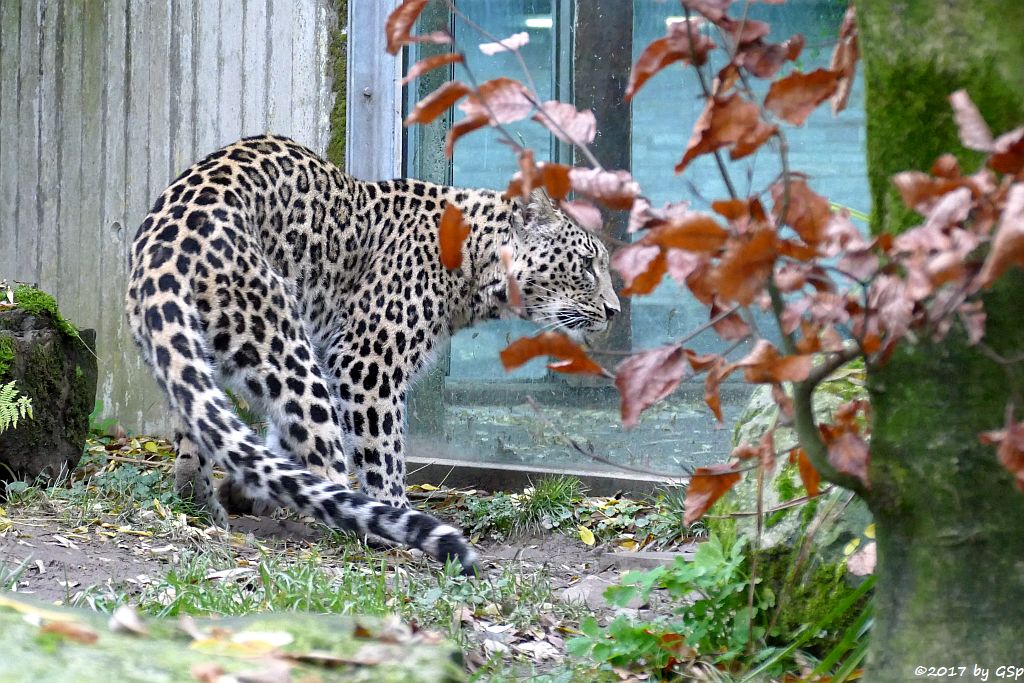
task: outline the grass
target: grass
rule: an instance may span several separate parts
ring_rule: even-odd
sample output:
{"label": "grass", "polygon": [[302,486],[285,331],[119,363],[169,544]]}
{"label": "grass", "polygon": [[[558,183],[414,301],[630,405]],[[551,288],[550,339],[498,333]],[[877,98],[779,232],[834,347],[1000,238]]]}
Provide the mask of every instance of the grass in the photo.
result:
{"label": "grass", "polygon": [[575,526],[576,512],[585,491],[581,481],[574,477],[561,476],[541,479],[533,486],[520,493],[499,492],[489,497],[472,497],[467,500],[467,509],[459,521],[470,535],[490,534],[505,537],[516,537],[543,531],[562,530]]}

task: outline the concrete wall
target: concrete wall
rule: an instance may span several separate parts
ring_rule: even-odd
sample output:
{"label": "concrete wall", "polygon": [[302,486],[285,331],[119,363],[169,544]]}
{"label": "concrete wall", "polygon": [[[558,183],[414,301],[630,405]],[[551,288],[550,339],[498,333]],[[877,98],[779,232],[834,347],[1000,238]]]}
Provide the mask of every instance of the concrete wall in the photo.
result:
{"label": "concrete wall", "polygon": [[167,183],[197,158],[244,135],[274,130],[322,151],[327,145],[333,92],[326,65],[329,36],[338,23],[331,0],[0,0],[0,277],[35,283],[56,295],[66,317],[79,326],[97,328],[101,376],[99,394],[107,415],[115,415],[132,429],[162,431],[163,403],[126,333],[122,310],[128,247],[150,204]]}

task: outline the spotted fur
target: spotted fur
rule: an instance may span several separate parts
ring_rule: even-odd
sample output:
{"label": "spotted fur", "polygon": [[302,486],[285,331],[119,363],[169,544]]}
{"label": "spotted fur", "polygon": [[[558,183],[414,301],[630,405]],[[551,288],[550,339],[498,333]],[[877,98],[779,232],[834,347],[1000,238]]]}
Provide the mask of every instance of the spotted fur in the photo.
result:
{"label": "spotted fur", "polygon": [[[608,275],[608,253],[598,239],[575,225],[541,195],[526,205],[491,191],[459,189],[411,180],[361,182],[287,138],[259,135],[218,150],[187,170],[160,195],[135,236],[126,310],[133,335],[169,402],[176,422],[176,489],[206,507],[216,522],[226,527],[228,511],[289,507],[334,527],[415,547],[440,560],[456,559],[468,573],[474,566],[474,553],[457,530],[410,508],[404,490],[405,399],[410,383],[445,336],[472,323],[508,314],[508,270],[523,291],[526,316],[539,322],[581,332],[603,329],[619,306]],[[440,264],[437,228],[441,213],[449,202],[459,207],[472,227],[461,268],[449,272]],[[264,441],[235,416],[222,386],[232,389],[268,418],[269,433]],[[214,462],[228,475],[215,497],[211,481]],[[347,454],[362,492],[349,490]],[[503,265],[498,252],[506,246],[512,251],[511,267]]]}

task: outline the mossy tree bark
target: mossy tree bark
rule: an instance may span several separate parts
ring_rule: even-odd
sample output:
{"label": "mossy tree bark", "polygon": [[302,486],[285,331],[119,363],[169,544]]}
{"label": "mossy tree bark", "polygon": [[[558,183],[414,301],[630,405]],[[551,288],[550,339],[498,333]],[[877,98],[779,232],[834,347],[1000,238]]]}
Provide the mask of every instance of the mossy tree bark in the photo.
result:
{"label": "mossy tree bark", "polygon": [[[944,342],[904,346],[885,367],[868,372],[874,418],[868,503],[876,519],[878,551],[876,610],[867,680],[902,681],[920,678],[914,667],[966,666],[968,679],[975,665],[994,671],[999,665],[1023,665],[1021,635],[1024,631],[1024,496],[1014,487],[1011,476],[998,464],[994,448],[979,443],[978,433],[1002,427],[1006,403],[1024,387],[1024,367],[1002,366],[966,344],[963,333],[955,330]],[[981,157],[960,147],[947,97],[952,91],[965,87],[997,135],[1024,122],[1024,46],[1019,34],[1024,22],[1024,3],[1017,0],[857,0],[866,83],[869,170],[875,231],[898,232],[920,221],[903,206],[889,179],[896,172],[909,169],[927,170],[940,153],[954,151],[968,172],[977,167]],[[1020,357],[1024,347],[1024,276],[1017,271],[1004,278],[984,301],[988,317],[986,343],[1004,358]]]}

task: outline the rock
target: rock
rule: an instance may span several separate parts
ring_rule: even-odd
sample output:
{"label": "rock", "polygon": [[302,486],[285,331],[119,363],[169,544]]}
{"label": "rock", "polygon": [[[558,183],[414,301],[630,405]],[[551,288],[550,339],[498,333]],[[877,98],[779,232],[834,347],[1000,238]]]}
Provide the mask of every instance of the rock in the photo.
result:
{"label": "rock", "polygon": [[0,484],[17,479],[31,481],[41,478],[50,481],[73,470],[81,457],[89,427],[89,416],[94,407],[97,379],[97,361],[94,353],[95,331],[89,330],[77,331],[66,321],[49,311],[56,311],[53,299],[44,293],[20,285],[15,292],[16,308],[0,311],[0,383],[14,382],[19,394],[27,396],[32,400],[33,417],[0,434]]}
{"label": "rock", "polygon": [[[571,604],[582,604],[593,610],[613,607],[604,597],[604,593],[610,586],[618,585],[618,575],[611,574],[607,576],[593,575],[585,576],[578,582],[564,589],[560,596],[561,601]],[[645,604],[639,597],[635,597],[626,605],[627,609],[637,610]]]}
{"label": "rock", "polygon": [[673,552],[641,551],[625,551],[607,552],[603,554],[602,558],[609,566],[613,566],[620,570],[647,570],[662,566],[669,566],[675,563],[677,557],[681,556],[688,560],[692,559],[698,544],[694,542],[686,545],[681,551]]}
{"label": "rock", "polygon": [[406,682],[427,683],[465,680],[459,652],[451,645],[426,632],[413,634],[408,627],[381,619],[296,613],[264,613],[226,619],[145,619],[126,629],[123,613],[118,621],[88,610],[58,608],[14,594],[0,593],[0,632],[4,633],[5,655],[0,661],[0,680],[30,680],[36,683],[75,681],[81,683],[102,683],[113,681],[273,680]]}
{"label": "rock", "polygon": [[[786,630],[817,621],[840,599],[864,579],[848,571],[845,565],[850,548],[866,544],[873,532],[871,515],[864,503],[845,490],[837,488],[803,505],[784,507],[786,502],[806,495],[797,467],[780,457],[773,474],[764,482],[762,504],[764,510],[777,509],[765,515],[760,544],[760,574],[785,603],[779,623]],[[836,408],[850,400],[868,397],[862,381],[863,370],[852,369],[838,374],[821,384],[815,394],[815,414],[819,421],[830,419]],[[754,391],[734,430],[733,444],[755,444],[774,421],[777,410],[768,386],[764,385]],[[746,476],[709,511],[711,516],[756,511],[757,480],[755,476]],[[734,526],[737,533],[748,539],[748,547],[753,548],[757,529],[755,516],[740,516],[726,522],[717,520],[710,521],[713,531],[716,524]],[[792,428],[780,427],[775,434],[776,453],[784,453],[798,444]],[[805,560],[797,562],[808,530],[813,531]],[[853,619],[858,611],[854,609],[847,612]]]}

